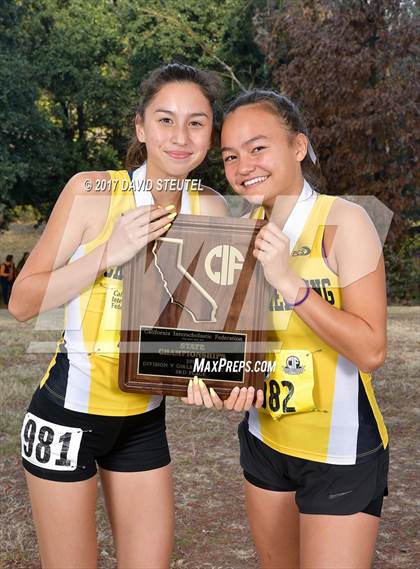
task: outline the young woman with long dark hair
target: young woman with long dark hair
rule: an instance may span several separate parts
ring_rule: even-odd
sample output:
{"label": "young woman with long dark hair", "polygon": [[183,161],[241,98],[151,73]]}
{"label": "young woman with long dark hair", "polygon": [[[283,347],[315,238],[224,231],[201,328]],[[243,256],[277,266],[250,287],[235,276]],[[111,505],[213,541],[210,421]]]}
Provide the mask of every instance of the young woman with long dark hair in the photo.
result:
{"label": "young woman with long dark hair", "polygon": [[[118,354],[122,285],[122,266],[145,246],[165,233],[178,213],[225,215],[226,207],[222,197],[209,188],[194,190],[184,179],[203,161],[212,143],[215,103],[221,86],[213,74],[186,65],[170,64],[156,70],[141,85],[141,100],[135,118],[136,138],[127,155],[128,170],[78,173],[68,182],[56,204],[41,238],[26,262],[15,284],[9,308],[18,320],[25,321],[44,311],[64,305],[66,314],[65,328],[54,356],[30,404],[22,429],[22,454],[43,566],[50,568],[94,568],[97,564],[96,527],[97,466],[99,471],[117,552],[118,568],[168,568],[172,549],[174,522],[172,478],[165,428],[165,410],[163,397],[122,392],[118,386]],[[181,187],[182,191],[170,191],[169,179]]]}
{"label": "young woman with long dark hair", "polygon": [[386,294],[384,266],[379,238],[369,217],[362,208],[342,198],[318,194],[305,177],[304,170],[309,144],[307,131],[298,109],[289,99],[271,91],[257,90],[240,95],[226,111],[221,136],[222,151],[226,176],[232,188],[253,206],[252,217],[268,220],[255,240],[254,254],[263,267],[266,279],[273,288],[268,314],[268,357],[276,362],[276,370],[266,378],[264,392],[236,388],[224,403],[200,381],[190,385],[187,403],[248,412],[238,429],[248,515],[261,566],[265,569],[368,569],[372,564],[383,498],[387,494],[388,434],[373,392],[371,372],[382,365],[386,351]]}

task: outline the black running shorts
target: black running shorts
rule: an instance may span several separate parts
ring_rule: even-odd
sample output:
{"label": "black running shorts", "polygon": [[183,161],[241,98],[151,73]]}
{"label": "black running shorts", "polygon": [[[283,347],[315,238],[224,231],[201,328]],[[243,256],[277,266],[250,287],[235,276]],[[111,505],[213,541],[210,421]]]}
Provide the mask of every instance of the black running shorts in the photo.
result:
{"label": "black running shorts", "polygon": [[389,450],[383,448],[374,453],[371,460],[365,463],[352,465],[333,465],[294,457],[276,451],[251,434],[248,429],[246,418],[240,425],[238,430],[240,445],[240,459],[245,478],[252,484],[263,489],[274,491],[296,491],[295,501],[301,514],[348,515],[362,512],[380,517],[384,495],[388,495],[387,482],[389,455]]}
{"label": "black running shorts", "polygon": [[158,408],[145,413],[125,417],[103,416],[72,411],[64,408],[56,403],[41,389],[37,389],[33,397],[24,420],[21,436],[23,466],[29,472],[38,477],[54,481],[72,482],[85,480],[95,475],[97,471],[97,466],[111,471],[126,472],[147,471],[165,466],[170,463],[170,455],[166,436],[164,399]]}

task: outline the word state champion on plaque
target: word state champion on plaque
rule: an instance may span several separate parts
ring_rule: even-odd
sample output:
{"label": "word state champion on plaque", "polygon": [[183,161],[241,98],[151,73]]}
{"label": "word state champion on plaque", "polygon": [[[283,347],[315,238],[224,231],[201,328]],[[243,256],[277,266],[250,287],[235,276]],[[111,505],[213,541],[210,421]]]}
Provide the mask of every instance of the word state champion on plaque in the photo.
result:
{"label": "word state champion on plaque", "polygon": [[249,219],[209,217],[180,214],[165,236],[148,245],[124,267],[124,284],[120,348],[119,381],[121,390],[155,394],[185,396],[188,382],[196,375],[206,381],[207,387],[213,387],[220,397],[226,398],[234,386],[252,386],[262,388],[265,374],[254,363],[265,359],[266,337],[265,332],[269,290],[261,266],[252,254],[255,238],[264,222]]}

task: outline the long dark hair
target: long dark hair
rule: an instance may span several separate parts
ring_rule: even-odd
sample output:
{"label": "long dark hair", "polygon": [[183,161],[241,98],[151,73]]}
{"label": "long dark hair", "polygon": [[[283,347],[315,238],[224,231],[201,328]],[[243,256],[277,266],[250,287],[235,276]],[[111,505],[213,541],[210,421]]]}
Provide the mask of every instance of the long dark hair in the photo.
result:
{"label": "long dark hair", "polygon": [[[222,90],[222,81],[215,73],[180,63],[171,63],[154,70],[147,79],[142,82],[140,86],[140,101],[136,110],[136,116],[139,115],[143,120],[145,110],[153,98],[160,90],[163,87],[169,83],[176,82],[192,83],[198,86],[211,105],[213,112],[213,124],[212,141],[213,143],[217,132],[216,118],[217,114],[217,103]],[[146,145],[138,141],[136,135],[134,135],[126,155],[125,163],[128,170],[132,170],[140,166],[147,158],[147,154]]]}
{"label": "long dark hair", "polygon": [[[299,133],[303,133],[309,140],[308,128],[302,114],[296,105],[287,97],[271,90],[254,89],[240,94],[229,104],[224,114],[223,121],[239,107],[257,104],[261,105],[281,119],[285,127],[289,132],[291,137]],[[302,163],[302,171],[305,178],[310,182],[312,186],[317,186],[321,185],[319,167],[314,167],[317,162],[311,143],[309,141],[308,148],[308,152]]]}

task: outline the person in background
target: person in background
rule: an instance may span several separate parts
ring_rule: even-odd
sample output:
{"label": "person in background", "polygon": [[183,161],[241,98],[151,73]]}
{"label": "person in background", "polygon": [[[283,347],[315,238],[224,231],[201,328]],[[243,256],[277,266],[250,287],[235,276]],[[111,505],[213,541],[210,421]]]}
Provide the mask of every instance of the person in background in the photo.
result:
{"label": "person in background", "polygon": [[2,296],[4,304],[8,306],[10,296],[13,283],[16,276],[16,271],[15,266],[13,262],[13,255],[9,254],[6,258],[5,262],[0,265],[0,280],[2,291]]}

